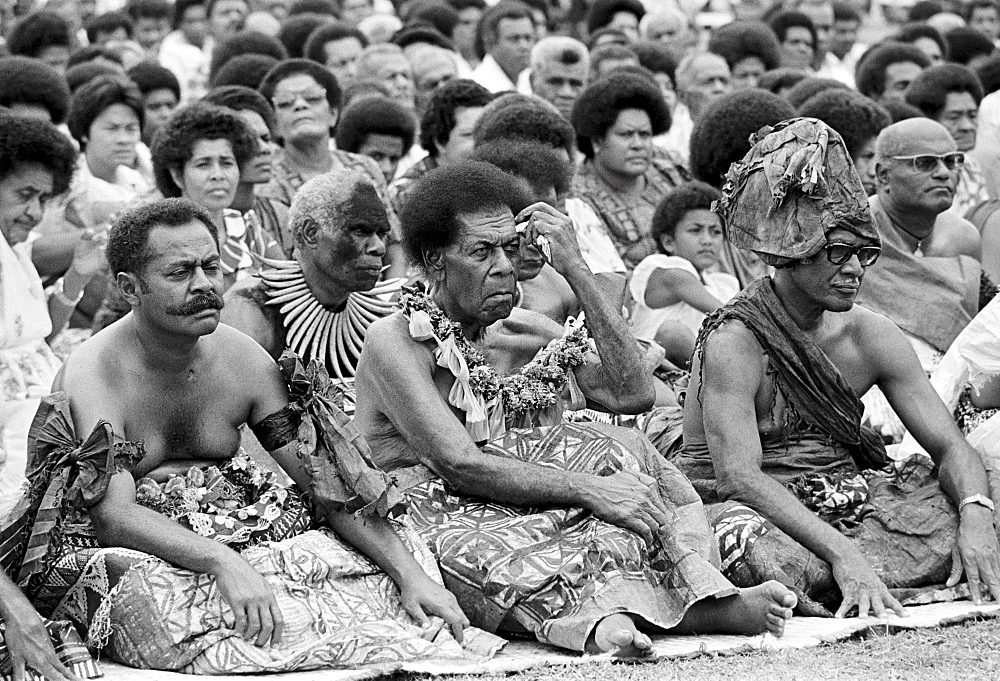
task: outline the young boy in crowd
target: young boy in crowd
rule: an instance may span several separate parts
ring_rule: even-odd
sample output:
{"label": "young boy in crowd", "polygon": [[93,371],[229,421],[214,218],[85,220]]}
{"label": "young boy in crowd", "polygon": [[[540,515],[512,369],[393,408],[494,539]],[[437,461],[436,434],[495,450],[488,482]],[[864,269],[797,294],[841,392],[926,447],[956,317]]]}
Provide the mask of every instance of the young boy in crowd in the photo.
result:
{"label": "young boy in crowd", "polygon": [[634,270],[629,284],[631,295],[635,302],[631,317],[632,332],[638,339],[655,341],[665,347],[678,343],[678,325],[690,331],[691,349],[705,315],[724,304],[739,292],[738,280],[730,274],[713,271],[719,262],[723,238],[721,220],[711,209],[712,203],[722,196],[718,190],[702,182],[694,181],[682,184],[665,196],[654,213],[651,230],[660,251],[643,259]]}

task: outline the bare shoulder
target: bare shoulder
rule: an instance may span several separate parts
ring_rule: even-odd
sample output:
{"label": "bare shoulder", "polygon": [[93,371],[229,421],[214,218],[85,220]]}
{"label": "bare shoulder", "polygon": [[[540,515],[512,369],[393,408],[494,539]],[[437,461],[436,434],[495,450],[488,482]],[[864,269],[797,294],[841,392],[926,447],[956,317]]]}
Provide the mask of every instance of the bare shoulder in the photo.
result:
{"label": "bare shoulder", "polygon": [[64,362],[54,385],[54,389],[66,391],[71,396],[78,391],[95,390],[109,381],[113,382],[126,362],[129,349],[126,339],[127,329],[131,322],[131,316],[127,315],[89,338],[77,347]]}
{"label": "bare shoulder", "polygon": [[275,365],[274,359],[251,337],[242,331],[224,323],[220,323],[217,329],[210,335],[212,352],[224,360],[225,364],[234,366],[242,372],[250,372],[255,369]]}
{"label": "bare shoulder", "polygon": [[745,366],[748,373],[765,367],[765,356],[762,348],[752,332],[741,320],[729,319],[721,324],[707,336],[700,351],[696,349],[696,355],[700,355],[700,364],[712,366],[723,364],[736,367]]}
{"label": "bare shoulder", "polygon": [[[381,361],[406,357],[408,361],[421,357],[432,358],[432,352],[429,343],[416,342],[410,335],[408,320],[398,311],[388,316],[377,320],[371,324],[366,334],[361,359],[361,365],[374,359]],[[361,367],[359,363],[359,372]]]}
{"label": "bare shoulder", "polygon": [[861,354],[873,359],[883,356],[897,354],[902,347],[909,350],[911,346],[899,328],[892,320],[885,316],[860,305],[855,305],[849,312],[841,313],[846,319],[845,328],[856,345]]}
{"label": "bare shoulder", "polygon": [[938,216],[935,226],[935,243],[942,245],[945,250],[941,255],[966,255],[979,259],[981,254],[981,239],[979,231],[971,222],[957,215],[946,211]]}

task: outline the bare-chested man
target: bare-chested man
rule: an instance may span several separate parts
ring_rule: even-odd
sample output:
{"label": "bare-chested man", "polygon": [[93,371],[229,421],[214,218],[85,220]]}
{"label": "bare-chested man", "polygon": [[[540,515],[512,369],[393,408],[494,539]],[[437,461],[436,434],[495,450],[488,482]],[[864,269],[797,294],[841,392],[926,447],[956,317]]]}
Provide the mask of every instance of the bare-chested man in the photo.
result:
{"label": "bare-chested man", "polygon": [[[980,234],[972,224],[951,211],[964,156],[945,127],[931,119],[915,118],[895,124],[881,131],[876,144],[876,195],[869,198],[872,214],[881,239],[883,252],[878,267],[871,270],[856,302],[889,318],[899,327],[912,345],[925,371],[930,373],[956,337],[978,311],[981,273]],[[904,430],[878,389],[863,397],[867,409],[866,421],[880,433],[898,441]]]}
{"label": "bare-chested man", "polygon": [[295,243],[295,261],[269,261],[271,268],[264,268],[258,276],[248,278],[228,290],[221,320],[254,338],[275,360],[288,348],[305,360],[316,359],[324,363],[330,375],[348,381],[353,379],[367,329],[373,319],[389,315],[395,309],[389,299],[398,294],[402,280],[378,281],[390,228],[389,218],[373,184],[365,175],[339,169],[313,178],[296,191],[289,214],[289,228]]}
{"label": "bare-chested man", "polygon": [[[777,268],[773,277],[760,280],[708,318],[698,340],[685,410],[685,450],[677,462],[706,500],[725,502],[708,508],[730,578],[745,586],[766,578],[776,578],[810,597],[800,601],[813,611],[821,611],[810,599],[838,605],[838,617],[857,607],[861,617],[905,612],[887,588],[955,584],[964,568],[974,600],[981,600],[981,584],[1000,599],[1000,555],[985,470],[976,452],[967,444],[931,386],[906,338],[889,319],[853,303],[869,274],[881,267],[879,237],[860,181],[838,135],[816,119],[794,119],[759,137],[747,157],[732,166],[719,210],[733,245],[752,250]],[[889,473],[868,471],[888,463],[879,437],[862,425],[859,396],[876,384],[884,391],[902,420],[933,458],[936,473],[928,460],[912,459]]]}
{"label": "bare-chested man", "polygon": [[[108,638],[106,653],[125,664],[205,673],[241,673],[362,664],[381,651],[400,658],[436,655],[448,647],[424,640],[420,626],[433,613],[446,619],[459,639],[466,620],[452,596],[430,578],[385,518],[356,516],[328,503],[331,480],[313,476],[320,464],[297,440],[299,413],[290,404],[283,377],[273,359],[251,338],[219,322],[222,287],[218,235],[210,217],[187,200],[173,199],[141,206],[122,217],[113,228],[107,250],[111,271],[133,311],[80,346],[64,365],[47,405],[52,408],[35,440],[41,447],[68,428],[82,438],[93,432],[78,459],[82,461],[102,441],[118,459],[115,469],[96,468],[99,487],[87,475],[80,478],[93,535],[100,545],[110,592],[89,594],[100,607],[77,615],[84,630],[99,627]],[[278,489],[240,450],[241,428],[248,423],[265,447],[296,485]],[[59,574],[69,592],[86,593],[87,567],[78,575]],[[338,539],[338,534],[386,572],[377,573]],[[73,553],[71,531],[48,551]],[[51,584],[40,591],[50,595],[60,584]],[[464,655],[451,640],[450,655]],[[53,431],[61,416],[72,421]],[[425,556],[423,567],[436,570]]]}
{"label": "bare-chested man", "polygon": [[[713,567],[711,541],[700,504],[688,483],[638,431],[595,424],[564,423],[560,417],[563,388],[615,412],[636,413],[652,406],[654,392],[651,378],[617,306],[609,302],[582,258],[570,218],[545,203],[536,202],[520,182],[487,163],[465,162],[430,172],[413,189],[403,207],[404,243],[431,283],[428,292],[407,292],[400,298],[401,312],[373,323],[357,371],[357,424],[381,462],[405,488],[411,511],[407,518],[436,552],[448,583],[477,625],[490,630],[530,632],[540,640],[569,649],[644,654],[652,645],[645,631],[781,632],[796,599],[775,582],[738,595]],[[598,351],[593,353],[584,328],[563,329],[538,313],[513,307],[522,248],[518,221],[528,242],[548,245],[552,266],[573,287]]]}

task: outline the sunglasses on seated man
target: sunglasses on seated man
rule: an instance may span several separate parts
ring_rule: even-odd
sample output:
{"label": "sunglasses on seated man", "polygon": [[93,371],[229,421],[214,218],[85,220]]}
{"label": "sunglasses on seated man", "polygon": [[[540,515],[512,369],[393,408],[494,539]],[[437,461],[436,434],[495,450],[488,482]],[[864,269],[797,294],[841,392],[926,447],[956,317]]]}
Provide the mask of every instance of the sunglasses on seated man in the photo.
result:
{"label": "sunglasses on seated man", "polygon": [[833,264],[839,266],[845,264],[855,255],[857,255],[860,265],[865,268],[875,263],[881,254],[881,248],[877,246],[866,245],[864,246],[855,246],[850,244],[835,242],[830,242],[825,245],[823,249],[826,253],[828,261]]}
{"label": "sunglasses on seated man", "polygon": [[909,161],[916,171],[922,173],[930,173],[936,170],[939,162],[943,162],[948,171],[954,171],[963,167],[965,162],[965,154],[960,152],[954,152],[940,155],[930,154],[924,154],[908,156],[892,156],[892,160]]}

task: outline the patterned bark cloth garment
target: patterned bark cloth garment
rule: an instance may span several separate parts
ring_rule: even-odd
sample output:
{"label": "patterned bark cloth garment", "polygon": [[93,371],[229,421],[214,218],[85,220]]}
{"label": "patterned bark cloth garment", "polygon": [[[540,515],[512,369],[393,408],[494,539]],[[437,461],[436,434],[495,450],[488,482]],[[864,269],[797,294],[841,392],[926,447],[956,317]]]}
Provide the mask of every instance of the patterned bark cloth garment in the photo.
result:
{"label": "patterned bark cloth garment", "polygon": [[613,613],[629,612],[654,629],[666,630],[676,626],[693,603],[706,598],[731,596],[738,592],[718,571],[718,555],[698,496],[684,477],[636,430],[602,424],[561,423],[563,388],[573,391],[572,368],[586,362],[581,352],[590,342],[584,326],[570,319],[564,336],[552,341],[516,374],[502,378],[485,394],[480,386],[493,384],[483,377],[494,371],[461,334],[461,327],[448,319],[420,290],[407,290],[400,302],[413,341],[434,343],[437,363],[456,378],[448,399],[452,406],[465,412],[465,428],[485,454],[516,459],[547,468],[608,476],[620,471],[641,472],[655,479],[672,521],[662,528],[650,549],[638,534],[607,523],[582,508],[525,508],[459,495],[422,463],[390,472],[405,495],[410,512],[406,520],[431,547],[440,564],[446,583],[474,625],[491,632],[533,634],[539,641],[581,652],[597,622]]}
{"label": "patterned bark cloth garment", "polygon": [[[122,548],[99,548],[85,510],[100,500],[114,471],[130,468],[143,457],[141,444],[117,441],[104,421],[83,444],[74,435],[67,397],[59,392],[44,401],[32,430],[31,489],[15,511],[15,522],[0,535],[0,557],[9,571],[18,568],[18,581],[43,616],[70,622],[86,635],[87,646],[129,666],[201,674],[257,673],[388,664],[420,659],[485,660],[503,644],[497,637],[471,629],[464,650],[445,628],[423,631],[402,608],[398,588],[376,565],[313,520],[334,509],[385,515],[399,511],[399,495],[385,474],[368,466],[371,456],[347,419],[322,394],[330,379],[317,364],[305,371],[299,362],[282,358],[290,388],[304,417],[297,431],[315,480],[307,494],[278,485],[242,453],[218,468],[194,469],[161,485],[147,479],[137,482],[137,502],[164,514],[200,535],[217,540],[238,551],[271,586],[285,622],[281,644],[264,649],[253,645],[235,632],[233,612],[225,605],[213,576],[182,569],[148,554]],[[404,542],[432,580],[442,581],[432,555],[413,532],[397,524]]]}
{"label": "patterned bark cloth garment", "polygon": [[[705,366],[704,344],[709,335],[728,320],[739,320],[752,332],[769,362],[768,374],[786,403],[784,413],[771,415],[784,430],[762,439],[762,471],[782,483],[809,509],[853,540],[889,589],[930,586],[947,579],[959,519],[952,503],[943,493],[927,459],[915,457],[890,469],[881,442],[874,432],[861,426],[862,406],[858,397],[822,350],[799,330],[777,297],[770,279],[763,279],[708,317],[698,338],[695,357]],[[748,506],[730,501],[719,503],[714,469],[706,441],[686,443],[676,461],[705,502],[721,550],[723,573],[739,586],[750,586],[774,578],[800,594],[802,611],[814,615],[830,615],[820,603],[830,606],[840,599],[830,566]]]}
{"label": "patterned bark cloth garment", "polygon": [[[422,466],[425,480],[405,490],[410,512],[406,520],[430,545],[441,567],[446,583],[474,625],[495,633],[534,635],[540,641],[581,652],[593,628],[601,619],[615,612],[630,612],[651,627],[662,631],[676,626],[693,603],[706,598],[731,596],[737,592],[716,568],[718,561],[700,499],[678,470],[664,460],[639,431],[600,424],[564,424],[524,430],[512,430],[482,448],[485,454],[514,458],[544,467],[606,476],[621,471],[643,472],[655,478],[672,520],[658,535],[651,549],[638,534],[604,522],[582,508],[522,508],[461,496]],[[394,473],[400,480],[419,477],[413,468]]]}

